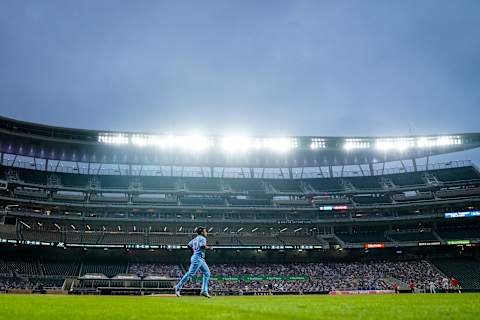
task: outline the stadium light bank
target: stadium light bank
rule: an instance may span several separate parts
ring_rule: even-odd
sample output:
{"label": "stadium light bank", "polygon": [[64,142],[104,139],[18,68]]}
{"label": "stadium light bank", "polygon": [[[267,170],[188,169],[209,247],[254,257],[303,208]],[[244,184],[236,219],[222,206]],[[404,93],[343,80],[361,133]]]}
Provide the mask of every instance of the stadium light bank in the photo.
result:
{"label": "stadium light bank", "polygon": [[[285,153],[299,148],[299,140],[295,137],[258,137],[236,136],[213,137],[198,135],[175,136],[171,135],[157,135],[118,133],[100,133],[98,137],[98,142],[111,145],[129,145],[137,147],[155,147],[163,149],[182,149],[188,151],[205,151],[213,148],[220,149],[227,153],[243,153],[251,151],[272,151],[281,153]],[[427,148],[444,147],[463,144],[462,137],[457,135],[446,135],[440,136],[399,137],[387,138],[344,138],[342,142],[343,149],[348,152],[358,150],[372,149],[378,151],[392,151],[401,152],[408,149],[419,148],[423,149]],[[316,151],[329,148],[330,138],[322,137],[309,137],[309,150]]]}

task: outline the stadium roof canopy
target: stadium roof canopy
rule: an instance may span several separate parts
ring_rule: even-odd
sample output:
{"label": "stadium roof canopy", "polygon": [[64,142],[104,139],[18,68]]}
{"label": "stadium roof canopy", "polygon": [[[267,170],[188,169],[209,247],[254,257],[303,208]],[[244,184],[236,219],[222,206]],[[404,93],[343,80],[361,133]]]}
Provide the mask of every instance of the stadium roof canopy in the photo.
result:
{"label": "stadium roof canopy", "polygon": [[419,158],[476,148],[480,146],[480,133],[465,133],[440,135],[412,136],[384,136],[380,137],[362,136],[329,137],[325,136],[263,137],[183,136],[176,136],[146,133],[91,130],[58,127],[16,120],[0,116],[0,152],[7,154],[54,160],[95,163],[155,165],[240,167],[307,167],[356,165],[378,163]]}

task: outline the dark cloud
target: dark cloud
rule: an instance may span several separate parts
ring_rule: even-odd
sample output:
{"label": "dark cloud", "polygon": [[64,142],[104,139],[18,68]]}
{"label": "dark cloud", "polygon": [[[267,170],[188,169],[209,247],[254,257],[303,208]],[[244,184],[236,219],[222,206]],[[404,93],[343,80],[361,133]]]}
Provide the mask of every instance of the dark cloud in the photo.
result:
{"label": "dark cloud", "polygon": [[208,133],[246,132],[252,134],[332,135],[366,135],[419,134],[479,131],[480,107],[480,1],[467,1],[255,1],[21,1],[5,0],[0,2],[0,106],[2,115],[38,122],[74,127],[165,132],[202,131]]}

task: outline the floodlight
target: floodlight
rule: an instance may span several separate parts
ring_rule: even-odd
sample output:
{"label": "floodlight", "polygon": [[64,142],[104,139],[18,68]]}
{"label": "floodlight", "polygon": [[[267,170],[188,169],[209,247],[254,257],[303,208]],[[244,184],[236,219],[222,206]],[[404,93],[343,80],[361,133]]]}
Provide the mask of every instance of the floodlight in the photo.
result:
{"label": "floodlight", "polygon": [[420,147],[426,148],[437,147],[462,144],[462,142],[461,137],[457,136],[440,136],[438,137],[421,137],[417,139],[417,146]]}
{"label": "floodlight", "polygon": [[231,152],[235,152],[239,151],[240,152],[247,151],[253,147],[253,143],[252,139],[248,137],[238,136],[227,136],[222,139],[221,143],[222,147],[225,151]]}
{"label": "floodlight", "polygon": [[203,136],[195,135],[191,135],[193,136],[187,136],[175,137],[173,140],[175,145],[187,150],[198,150],[198,151],[206,149],[212,146],[213,145],[212,141],[208,138]]}
{"label": "floodlight", "polygon": [[310,147],[312,150],[321,149],[325,149],[326,147],[326,142],[324,138],[317,138],[313,137],[315,138],[311,138],[311,142]]}
{"label": "floodlight", "polygon": [[143,146],[152,144],[153,137],[151,136],[133,135],[130,140],[133,145]]}
{"label": "floodlight", "polygon": [[386,138],[382,139],[377,139],[375,145],[376,149],[384,151],[393,150],[399,151],[403,151],[407,149],[415,146],[415,139],[413,138]]}
{"label": "floodlight", "polygon": [[356,149],[366,149],[370,148],[371,144],[369,140],[365,139],[357,138],[347,138],[349,139],[345,139],[344,146],[343,144],[344,149],[348,151]]}
{"label": "floodlight", "polygon": [[263,138],[261,139],[257,139],[255,142],[255,147],[258,149],[262,148],[271,150],[279,152],[287,152],[294,148],[296,148],[298,145],[296,138]]}
{"label": "floodlight", "polygon": [[103,143],[110,144],[128,144],[129,142],[128,136],[123,134],[122,134],[101,133],[100,133],[98,137],[98,141]]}

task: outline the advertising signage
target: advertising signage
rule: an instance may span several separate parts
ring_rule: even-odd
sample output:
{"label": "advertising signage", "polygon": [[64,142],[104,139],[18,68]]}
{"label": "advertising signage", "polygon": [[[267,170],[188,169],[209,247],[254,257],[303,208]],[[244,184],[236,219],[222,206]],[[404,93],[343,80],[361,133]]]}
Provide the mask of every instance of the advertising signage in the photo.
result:
{"label": "advertising signage", "polygon": [[473,217],[480,217],[480,212],[479,210],[475,210],[473,211],[468,211],[454,212],[450,212],[444,213],[444,218],[454,218]]}
{"label": "advertising signage", "polygon": [[461,245],[470,244],[470,240],[450,240],[446,242],[448,243],[446,244],[451,245]]}
{"label": "advertising signage", "polygon": [[383,243],[368,243],[364,244],[364,246],[365,249],[378,248],[384,248],[385,246],[385,244]]}

